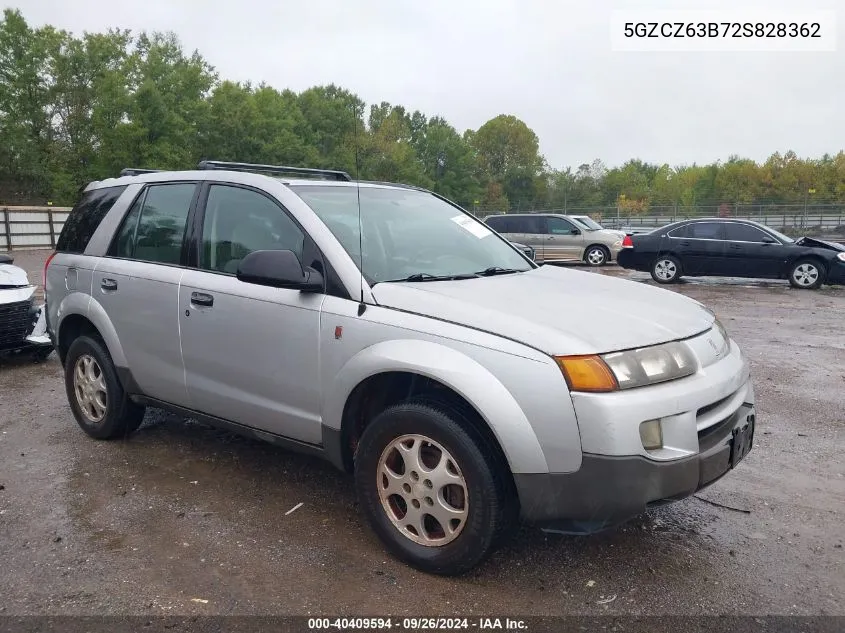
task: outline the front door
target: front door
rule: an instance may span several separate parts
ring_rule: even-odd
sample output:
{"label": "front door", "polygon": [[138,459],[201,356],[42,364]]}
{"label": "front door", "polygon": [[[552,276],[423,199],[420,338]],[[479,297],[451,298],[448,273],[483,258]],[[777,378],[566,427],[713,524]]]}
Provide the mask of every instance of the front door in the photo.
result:
{"label": "front door", "polygon": [[263,192],[235,185],[211,184],[208,189],[207,201],[196,221],[202,235],[197,268],[185,270],[179,292],[182,352],[185,365],[187,388],[194,410],[312,444],[321,443],[320,412],[319,339],[320,311],[325,295],[263,286],[241,282],[235,276],[240,260],[254,250],[291,250],[302,259],[304,249],[311,244],[305,233],[277,202]]}
{"label": "front door", "polygon": [[785,251],[788,248],[766,232],[754,226],[737,222],[730,222],[725,225],[727,247],[724,267],[726,275],[751,278],[776,278],[783,269],[787,258]]}
{"label": "front door", "polygon": [[544,250],[544,257],[546,261],[569,261],[581,259],[584,246],[584,237],[581,230],[568,220],[560,217],[550,216],[546,218],[546,232]]}

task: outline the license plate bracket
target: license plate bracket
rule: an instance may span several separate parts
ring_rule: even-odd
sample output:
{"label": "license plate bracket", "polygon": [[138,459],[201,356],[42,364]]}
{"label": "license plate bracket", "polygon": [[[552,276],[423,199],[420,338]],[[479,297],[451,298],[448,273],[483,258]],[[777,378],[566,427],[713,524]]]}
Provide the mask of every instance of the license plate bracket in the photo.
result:
{"label": "license plate bracket", "polygon": [[747,423],[741,427],[733,429],[732,433],[731,448],[731,468],[733,468],[750,452],[753,443],[754,427],[754,420],[752,416]]}

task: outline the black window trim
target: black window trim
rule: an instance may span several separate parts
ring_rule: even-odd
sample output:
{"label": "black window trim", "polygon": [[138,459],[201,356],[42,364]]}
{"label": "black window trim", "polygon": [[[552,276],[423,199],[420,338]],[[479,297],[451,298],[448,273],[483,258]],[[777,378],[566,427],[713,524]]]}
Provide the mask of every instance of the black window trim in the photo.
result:
{"label": "black window trim", "polygon": [[[142,188],[131,201],[120,220],[103,257],[123,261],[133,261],[147,264],[165,266],[173,268],[187,268],[186,259],[187,236],[192,215],[196,206],[201,188],[202,181],[194,180],[174,180],[168,181],[145,182]],[[143,204],[145,204],[147,193],[151,187],[156,186],[176,185],[193,184],[195,188],[186,218],[186,224],[183,230],[179,264],[135,259],[134,254],[134,241],[137,235],[137,223],[133,237],[133,257],[121,257],[114,254],[113,250],[121,230],[130,213],[136,204],[140,201],[141,207],[139,214],[139,222],[143,211]]]}
{"label": "black window trim", "polygon": [[[202,241],[202,234],[206,208],[211,187],[217,185],[242,189],[254,192],[267,198],[273,203],[294,223],[304,236],[303,249],[303,258],[310,249],[322,263],[324,275],[323,294],[351,300],[351,297],[337,274],[328,259],[302,225],[278,199],[262,189],[246,184],[220,180],[203,181],[202,190],[196,205],[192,209],[188,219],[188,228],[186,232],[186,268],[200,272],[231,277],[235,277],[233,273],[200,268]],[[333,286],[342,290],[342,294],[338,292],[329,292],[329,283],[331,277]]]}
{"label": "black window trim", "polygon": [[[719,222],[712,220],[703,220],[699,221],[692,221],[674,228],[670,231],[667,231],[666,235],[671,239],[695,240],[698,241],[716,241],[723,242],[730,241],[725,238],[726,237],[716,238],[681,237],[672,235],[673,232],[678,230],[683,229],[699,224],[711,224],[722,225],[726,223],[722,222]],[[726,234],[722,231],[725,236]]]}

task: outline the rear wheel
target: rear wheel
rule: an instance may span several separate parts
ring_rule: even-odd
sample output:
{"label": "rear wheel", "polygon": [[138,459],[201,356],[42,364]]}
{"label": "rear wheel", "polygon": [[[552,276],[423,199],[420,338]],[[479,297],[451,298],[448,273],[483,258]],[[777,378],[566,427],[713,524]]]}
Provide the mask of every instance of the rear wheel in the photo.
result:
{"label": "rear wheel", "polygon": [[675,282],[682,276],[682,269],[680,261],[676,258],[672,256],[663,256],[656,259],[653,264],[651,272],[652,277],[657,283],[666,284]]}
{"label": "rear wheel", "polygon": [[609,252],[605,247],[596,245],[597,246],[592,246],[587,249],[584,256],[585,262],[592,266],[602,266],[610,260]]}
{"label": "rear wheel", "polygon": [[129,400],[119,381],[111,358],[102,341],[97,338],[86,336],[80,336],[70,345],[65,362],[65,380],[68,399],[72,410],[79,425],[89,436],[99,439],[110,439],[128,436],[140,426],[145,412],[144,407],[137,405]]}
{"label": "rear wheel", "polygon": [[789,283],[793,288],[802,289],[815,289],[820,287],[824,280],[824,269],[816,260],[798,260],[789,271]]}
{"label": "rear wheel", "polygon": [[390,551],[405,562],[426,572],[448,575],[464,573],[480,563],[492,552],[509,523],[508,499],[499,463],[480,448],[483,444],[460,414],[431,403],[411,401],[393,406],[380,413],[365,429],[357,448],[355,460],[356,489],[364,512],[371,526]]}

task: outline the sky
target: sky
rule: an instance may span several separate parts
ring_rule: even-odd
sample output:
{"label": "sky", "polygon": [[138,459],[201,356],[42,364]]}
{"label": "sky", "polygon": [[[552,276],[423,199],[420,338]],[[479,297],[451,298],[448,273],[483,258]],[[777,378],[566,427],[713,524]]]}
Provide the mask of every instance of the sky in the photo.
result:
{"label": "sky", "polygon": [[[839,0],[476,0],[240,0],[233,2],[182,0],[145,0],[136,3],[105,0],[17,0],[17,6],[32,27],[48,24],[80,34],[116,27],[140,31],[175,31],[187,51],[197,49],[225,80],[265,82],[277,88],[299,90],[332,82],[356,93],[368,104],[386,101],[445,118],[459,130],[474,129],[501,113],[520,117],[539,136],[541,152],[553,168],[573,167],[599,158],[612,167],[632,158],[676,165],[726,160],[732,154],[763,161],[774,152],[792,150],[805,159],[845,149],[845,5]],[[612,10],[637,9],[647,18],[649,10],[679,8],[754,8],[763,20],[772,8],[807,9],[838,9],[836,52],[623,52],[611,50],[610,27]]]}

